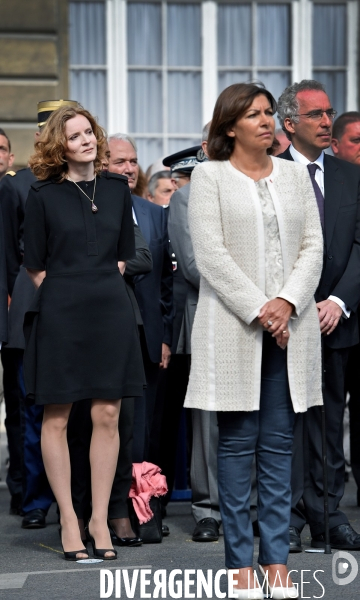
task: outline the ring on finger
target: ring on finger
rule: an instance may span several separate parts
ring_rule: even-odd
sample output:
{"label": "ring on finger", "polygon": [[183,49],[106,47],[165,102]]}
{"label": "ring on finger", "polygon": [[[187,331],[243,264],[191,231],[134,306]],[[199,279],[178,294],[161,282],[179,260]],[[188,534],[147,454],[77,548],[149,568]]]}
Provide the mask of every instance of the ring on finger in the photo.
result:
{"label": "ring on finger", "polygon": [[273,322],[270,320],[268,320],[267,323],[270,327],[271,326],[273,325]]}
{"label": "ring on finger", "polygon": [[287,332],[287,330],[282,331],[283,334],[286,334]]}

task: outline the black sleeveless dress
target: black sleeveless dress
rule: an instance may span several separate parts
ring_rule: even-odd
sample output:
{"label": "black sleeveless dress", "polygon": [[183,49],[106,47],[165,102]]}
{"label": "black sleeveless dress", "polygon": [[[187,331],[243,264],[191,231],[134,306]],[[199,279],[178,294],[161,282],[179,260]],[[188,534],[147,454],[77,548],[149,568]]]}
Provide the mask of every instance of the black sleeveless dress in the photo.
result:
{"label": "black sleeveless dress", "polygon": [[[125,282],[119,271],[117,262],[133,258],[135,254],[134,232],[131,197],[126,178],[116,174],[105,172],[96,180],[96,192],[94,202],[99,211],[93,213],[91,202],[73,183],[67,180],[59,184],[51,180],[33,183],[26,203],[24,232],[24,266],[30,269],[46,271],[46,277],[36,293],[32,307],[25,316],[24,330],[26,341],[24,360],[25,385],[28,398],[38,404],[55,404],[70,403],[83,399],[101,399],[114,400],[125,397],[142,396],[145,380],[136,320]],[[80,187],[92,198],[94,182],[79,182]]]}

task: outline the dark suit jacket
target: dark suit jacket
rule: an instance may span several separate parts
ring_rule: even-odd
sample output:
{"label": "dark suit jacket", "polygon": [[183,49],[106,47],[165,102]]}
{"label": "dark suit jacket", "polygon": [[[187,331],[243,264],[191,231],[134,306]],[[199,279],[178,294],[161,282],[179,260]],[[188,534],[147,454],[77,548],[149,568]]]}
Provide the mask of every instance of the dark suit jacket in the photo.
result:
{"label": "dark suit jacket", "polygon": [[[324,242],[324,260],[322,274],[315,298],[317,302],[327,299],[331,294],[341,299],[352,312],[349,319],[342,318],[334,332],[328,336],[324,336],[325,344],[334,349],[350,347],[358,343],[359,339],[358,317],[357,310],[360,300],[360,167],[326,154],[325,153],[324,164],[325,211]],[[279,158],[293,160],[288,148]]]}
{"label": "dark suit jacket", "polygon": [[135,275],[140,274],[146,274],[152,270],[152,260],[151,253],[139,227],[134,223],[135,246],[136,252],[135,258],[128,260],[126,264],[126,269],[124,275],[125,280],[136,318],[137,325],[143,325],[139,308],[134,291],[135,285],[133,280]]}
{"label": "dark suit jacket", "polygon": [[25,342],[22,329],[25,311],[29,308],[35,293],[35,288],[26,273],[21,267],[23,260],[24,249],[23,232],[25,205],[31,184],[37,180],[29,168],[18,170],[15,176],[5,175],[0,184],[0,195],[1,209],[4,225],[5,252],[8,289],[11,300],[9,315],[9,328],[8,347],[23,349]]}
{"label": "dark suit jacket", "polygon": [[23,233],[25,206],[30,187],[36,180],[30,169],[26,168],[18,171],[15,176],[7,175],[2,179],[0,186],[0,198],[4,224],[7,270],[9,294],[11,296],[18,273],[23,260],[24,248]]}
{"label": "dark suit jacket", "polygon": [[157,363],[161,362],[161,351],[162,343],[167,343],[171,348],[172,340],[173,302],[173,282],[172,265],[169,250],[169,243],[166,222],[166,217],[164,209],[140,197],[132,195],[133,205],[137,222],[151,252],[154,267],[150,273],[134,278],[135,288],[135,293],[139,306],[143,323],[146,342],[149,355],[152,362]]}
{"label": "dark suit jacket", "polygon": [[[0,210],[0,342],[6,342],[8,339],[8,293],[7,276],[6,263],[5,248],[4,231],[2,215]],[[0,193],[0,202],[1,200],[1,191]]]}

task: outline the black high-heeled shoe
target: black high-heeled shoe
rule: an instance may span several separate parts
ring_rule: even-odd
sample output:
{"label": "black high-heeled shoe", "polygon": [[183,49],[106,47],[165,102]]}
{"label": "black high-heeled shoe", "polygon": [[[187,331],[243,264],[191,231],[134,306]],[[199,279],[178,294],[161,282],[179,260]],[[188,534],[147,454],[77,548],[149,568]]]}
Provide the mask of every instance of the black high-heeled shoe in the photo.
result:
{"label": "black high-heeled shoe", "polygon": [[137,547],[142,545],[143,541],[140,537],[120,537],[116,534],[115,530],[109,522],[108,521],[108,525],[112,542],[115,545],[123,547]]}
{"label": "black high-heeled shoe", "polygon": [[[63,549],[64,559],[68,561],[72,561],[85,560],[89,558],[89,555],[87,550],[85,546],[82,550],[66,552],[67,551],[65,551],[62,543],[62,539],[61,535],[62,529],[61,524],[58,530],[62,548]],[[79,554],[86,554],[87,556],[81,558],[77,556]]]}
{"label": "black high-heeled shoe", "polygon": [[[100,549],[96,548],[96,546],[95,541],[89,530],[89,526],[85,527],[85,531],[88,541],[91,543],[93,551],[93,556],[96,558],[100,558],[104,560],[113,560],[117,559],[117,552],[114,548],[106,549]],[[111,556],[106,556],[107,551],[108,552],[112,552],[115,554]]]}

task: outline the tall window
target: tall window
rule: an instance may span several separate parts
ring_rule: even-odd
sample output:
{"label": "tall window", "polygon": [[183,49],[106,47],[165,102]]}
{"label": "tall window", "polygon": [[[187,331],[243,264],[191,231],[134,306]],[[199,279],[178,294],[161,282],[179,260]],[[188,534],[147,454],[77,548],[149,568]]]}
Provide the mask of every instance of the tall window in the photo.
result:
{"label": "tall window", "polygon": [[119,131],[131,134],[138,142],[140,164],[146,169],[156,159],[198,143],[203,125],[210,119],[217,96],[226,87],[234,82],[262,81],[276,99],[290,82],[312,77],[323,82],[338,113],[348,110],[357,110],[357,46],[358,0],[95,0],[70,0],[70,97],[78,100],[99,118],[99,122],[112,132]]}
{"label": "tall window", "polygon": [[69,35],[70,57],[70,99],[77,100],[98,119],[99,124],[106,128],[107,124],[107,85],[105,3],[101,2],[82,2],[69,2]]}
{"label": "tall window", "polygon": [[127,7],[128,90],[128,126],[130,133],[137,140],[141,162],[145,166],[158,157],[173,153],[179,150],[198,143],[202,126],[201,105],[201,72],[202,68],[201,45],[201,8],[199,2],[195,4],[158,2],[129,2]]}
{"label": "tall window", "polygon": [[291,54],[291,4],[262,4],[253,2],[241,4],[219,4],[218,9],[218,84],[219,92],[233,83],[246,82],[252,80],[260,80],[271,92],[276,99],[291,80],[292,61]]}
{"label": "tall window", "polygon": [[324,84],[333,106],[340,114],[346,110],[346,105],[347,83],[346,79],[347,63],[347,4],[314,4],[313,9],[313,38],[312,42],[313,52],[313,77]]}

